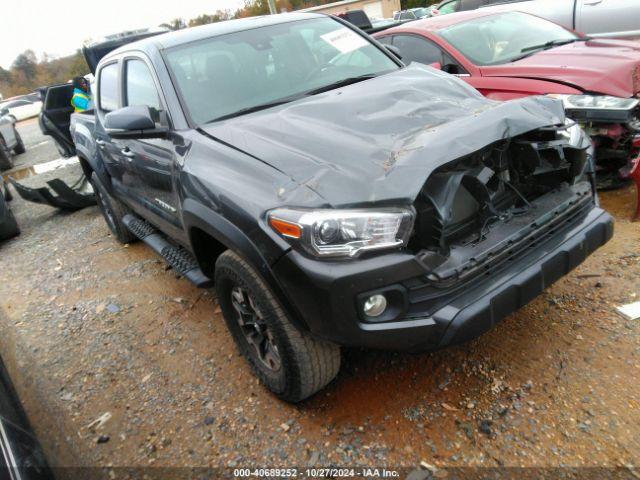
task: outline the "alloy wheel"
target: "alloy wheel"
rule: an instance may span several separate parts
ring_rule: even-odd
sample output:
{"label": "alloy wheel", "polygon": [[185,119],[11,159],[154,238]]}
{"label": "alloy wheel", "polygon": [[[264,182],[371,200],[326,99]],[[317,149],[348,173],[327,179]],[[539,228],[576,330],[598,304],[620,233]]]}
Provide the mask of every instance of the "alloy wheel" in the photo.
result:
{"label": "alloy wheel", "polygon": [[272,333],[265,321],[260,311],[256,306],[250,294],[245,288],[238,286],[234,286],[231,291],[231,300],[233,308],[237,311],[236,319],[247,343],[256,359],[270,370],[277,371],[281,368],[281,359]]}

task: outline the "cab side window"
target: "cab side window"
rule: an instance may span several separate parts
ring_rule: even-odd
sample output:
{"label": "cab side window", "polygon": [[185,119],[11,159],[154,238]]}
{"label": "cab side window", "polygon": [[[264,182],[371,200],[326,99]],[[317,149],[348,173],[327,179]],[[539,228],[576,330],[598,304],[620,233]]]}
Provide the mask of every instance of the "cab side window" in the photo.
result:
{"label": "cab side window", "polygon": [[106,66],[101,69],[99,79],[99,103],[100,109],[106,112],[110,112],[119,108],[118,81],[118,63],[114,63]]}
{"label": "cab side window", "polygon": [[125,61],[125,106],[149,106],[157,111],[161,110],[159,96],[151,73],[146,63],[141,60],[135,59]]}
{"label": "cab side window", "polygon": [[431,42],[413,35],[397,35],[393,37],[393,45],[399,49],[404,63],[408,65],[413,62],[415,62],[427,65],[434,63],[443,63],[443,53],[441,49]]}

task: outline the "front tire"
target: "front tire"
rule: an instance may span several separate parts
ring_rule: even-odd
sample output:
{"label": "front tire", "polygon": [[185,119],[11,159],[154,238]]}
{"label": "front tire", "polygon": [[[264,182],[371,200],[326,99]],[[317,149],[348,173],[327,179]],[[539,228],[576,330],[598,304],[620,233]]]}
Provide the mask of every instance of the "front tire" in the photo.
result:
{"label": "front tire", "polygon": [[226,251],[216,261],[215,282],[218,299],[226,324],[239,350],[248,362],[255,374],[268,389],[284,401],[297,402],[306,399],[326,386],[338,373],[340,366],[340,349],[337,345],[314,338],[294,326],[267,285],[254,268],[233,251]]}
{"label": "front tire", "polygon": [[129,231],[122,221],[123,217],[127,214],[132,213],[128,206],[116,198],[110,195],[95,172],[93,172],[89,181],[93,187],[98,205],[109,228],[119,242],[124,244],[131,243],[137,240],[137,237]]}

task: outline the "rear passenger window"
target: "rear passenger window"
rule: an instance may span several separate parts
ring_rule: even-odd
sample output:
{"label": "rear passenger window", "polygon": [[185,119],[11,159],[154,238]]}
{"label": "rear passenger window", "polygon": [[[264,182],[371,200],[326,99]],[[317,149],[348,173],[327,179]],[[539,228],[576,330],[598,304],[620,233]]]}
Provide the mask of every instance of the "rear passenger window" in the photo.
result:
{"label": "rear passenger window", "polygon": [[399,49],[403,60],[407,65],[412,62],[416,62],[427,65],[438,62],[442,64],[443,58],[443,52],[436,45],[429,41],[412,35],[398,35],[393,37],[393,45]]}
{"label": "rear passenger window", "polygon": [[101,69],[99,81],[99,103],[101,110],[109,112],[118,109],[119,105],[118,100],[118,63],[113,63]]}
{"label": "rear passenger window", "polygon": [[142,60],[127,60],[126,65],[126,106],[138,106],[143,105],[151,107],[161,111],[158,93],[150,71],[146,64]]}

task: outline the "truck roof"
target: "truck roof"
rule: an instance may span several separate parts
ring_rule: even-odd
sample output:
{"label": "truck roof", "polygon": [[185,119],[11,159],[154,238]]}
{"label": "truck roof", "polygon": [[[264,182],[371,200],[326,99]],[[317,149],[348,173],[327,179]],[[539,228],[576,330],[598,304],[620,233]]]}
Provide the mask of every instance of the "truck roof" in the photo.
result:
{"label": "truck roof", "polygon": [[212,37],[234,33],[241,31],[273,25],[308,19],[326,17],[326,14],[318,13],[286,13],[281,14],[253,17],[218,22],[201,26],[188,28],[159,35],[131,43],[115,50],[104,58],[107,58],[118,53],[134,49],[140,50],[157,49],[162,50]]}

